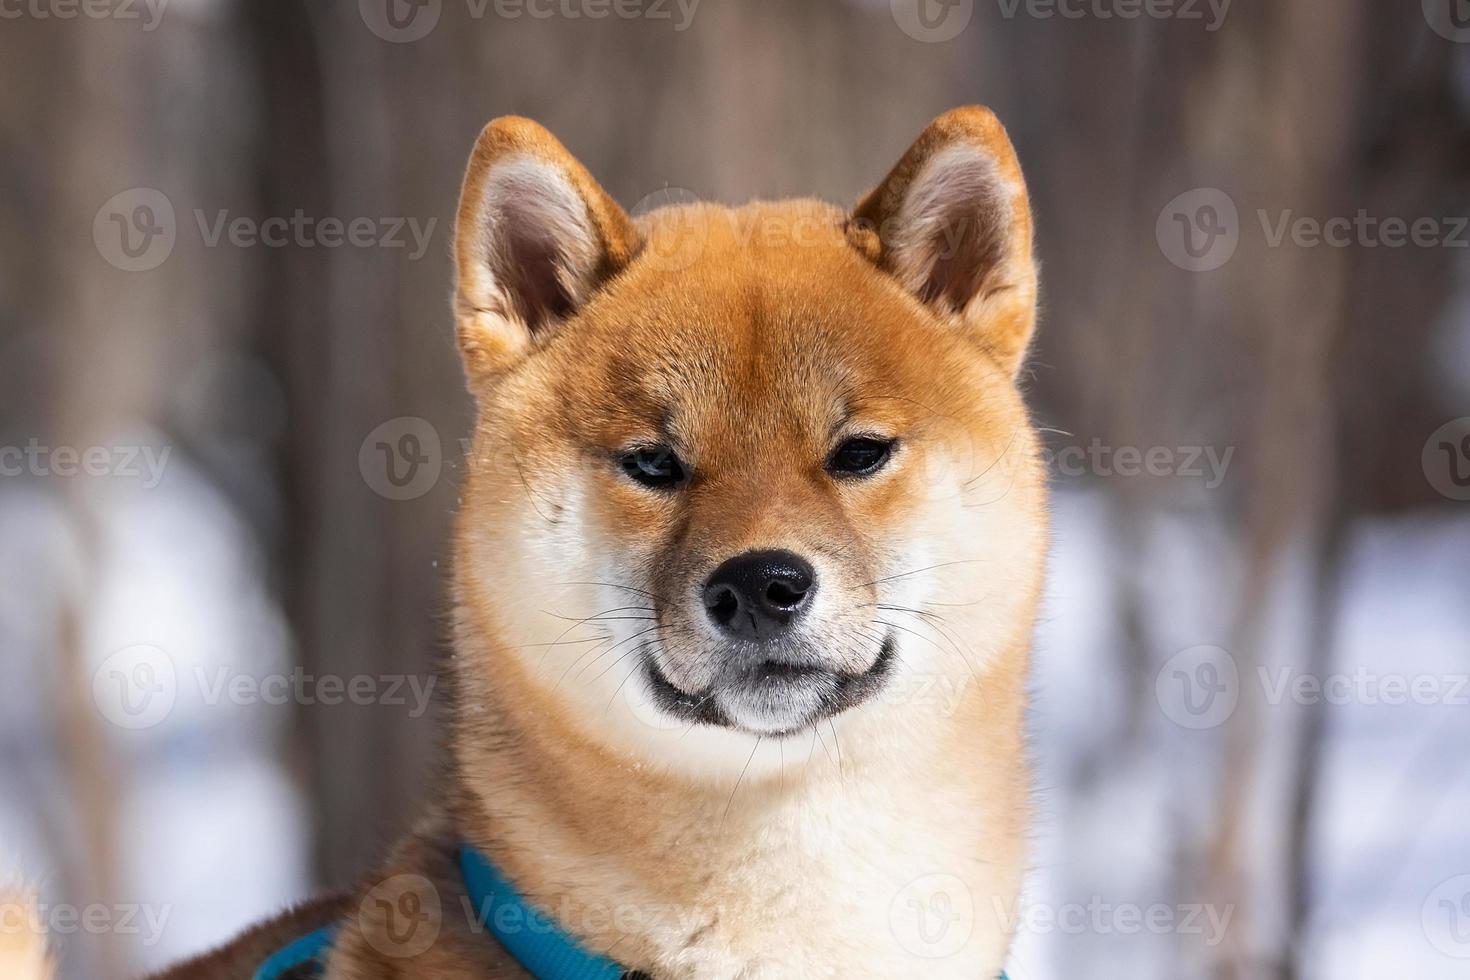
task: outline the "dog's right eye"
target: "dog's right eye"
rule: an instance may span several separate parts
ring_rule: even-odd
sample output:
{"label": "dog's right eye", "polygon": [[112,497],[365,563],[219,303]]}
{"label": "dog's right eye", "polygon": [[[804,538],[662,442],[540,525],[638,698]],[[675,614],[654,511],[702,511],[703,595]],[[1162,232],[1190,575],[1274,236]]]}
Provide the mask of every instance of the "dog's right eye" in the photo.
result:
{"label": "dog's right eye", "polygon": [[625,474],[642,485],[654,489],[677,489],[687,484],[687,470],[671,448],[664,446],[649,446],[630,449],[621,454],[619,461]]}

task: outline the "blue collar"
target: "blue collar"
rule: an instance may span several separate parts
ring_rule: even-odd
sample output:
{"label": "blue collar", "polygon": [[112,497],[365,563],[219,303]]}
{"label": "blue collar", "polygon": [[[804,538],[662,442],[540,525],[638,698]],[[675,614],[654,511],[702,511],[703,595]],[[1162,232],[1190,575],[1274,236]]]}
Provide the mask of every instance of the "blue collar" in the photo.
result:
{"label": "blue collar", "polygon": [[541,980],[618,980],[625,975],[624,969],[609,959],[590,952],[562,928],[543,910],[527,902],[500,870],[477,849],[464,843],[459,849],[460,869],[478,919],[527,971]]}
{"label": "blue collar", "polygon": [[288,975],[306,978],[316,978],[321,977],[334,940],[337,928],[335,924],[318,929],[291,942],[278,950],[265,960],[253,975],[252,980],[278,980]]}
{"label": "blue collar", "polygon": [[[459,867],[476,916],[502,946],[532,975],[540,980],[620,980],[627,971],[609,959],[593,954],[562,929],[546,912],[527,902],[500,870],[475,848],[465,843],[458,848]],[[313,978],[321,976],[336,935],[336,925],[329,925],[296,939],[273,954],[256,971],[252,980],[280,980],[287,976]]]}
{"label": "blue collar", "polygon": [[[546,912],[527,902],[505,875],[476,848],[464,843],[458,849],[459,868],[477,917],[496,939],[531,975],[541,980],[617,980],[635,975],[607,958],[592,953],[561,928]],[[296,939],[268,958],[255,973],[253,980],[280,980],[288,974],[304,978],[321,977],[338,928],[330,925]]]}

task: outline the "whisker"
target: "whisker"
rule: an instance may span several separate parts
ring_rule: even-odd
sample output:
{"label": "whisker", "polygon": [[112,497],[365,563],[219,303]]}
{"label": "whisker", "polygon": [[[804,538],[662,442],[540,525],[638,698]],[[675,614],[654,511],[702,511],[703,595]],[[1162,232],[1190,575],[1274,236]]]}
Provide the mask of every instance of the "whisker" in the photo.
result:
{"label": "whisker", "polygon": [[936,613],[916,608],[892,604],[877,603],[876,607],[880,609],[908,614],[927,620],[933,620],[941,625],[948,622]]}
{"label": "whisker", "polygon": [[881,578],[852,587],[853,589],[864,588],[947,567],[964,564],[975,563],[985,563],[986,559],[965,559],[939,563]]}
{"label": "whisker", "polygon": [[[595,646],[581,653],[565,668],[553,686],[553,690],[559,687],[569,673],[585,658],[597,652],[598,647]],[[607,634],[598,644],[607,643],[614,639],[613,634]],[[605,654],[597,654],[592,663],[596,662]]]}
{"label": "whisker", "polygon": [[555,527],[558,521],[546,515],[537,504],[537,499],[525,477],[520,461],[513,445],[508,447],[510,457],[515,467],[517,476],[534,510],[549,525]]}
{"label": "whisker", "polygon": [[659,601],[668,602],[668,598],[660,594],[615,583],[599,581],[571,581],[563,584],[572,585],[599,586],[617,589],[643,596]]}
{"label": "whisker", "polygon": [[[599,679],[630,656],[648,649],[654,644],[662,641],[662,637],[655,637],[654,639],[644,642],[624,653],[619,658],[593,678],[594,682]],[[577,675],[579,679],[586,669],[590,669],[590,665]]]}
{"label": "whisker", "polygon": [[728,816],[733,801],[740,785],[753,760],[754,756],[758,750],[764,736],[757,736],[756,742],[749,757],[738,778],[727,803],[722,819],[722,830],[724,821]]}
{"label": "whisker", "polygon": [[1014,485],[1015,473],[1013,470],[1006,488],[997,496],[987,501],[980,503],[965,503],[961,504],[962,509],[975,509],[993,504],[1003,499],[1007,496]]}
{"label": "whisker", "polygon": [[[962,640],[957,631],[945,620],[934,613],[902,606],[879,604],[878,608],[918,617],[923,624],[943,637],[951,646],[956,654],[970,664],[969,658],[961,651]],[[974,672],[972,665],[970,669],[973,676]]]}
{"label": "whisker", "polygon": [[1008,455],[1021,429],[1017,427],[1012,433],[1004,449],[984,470],[967,480],[962,486],[962,490],[969,490],[972,486],[986,475]]}
{"label": "whisker", "polygon": [[598,636],[575,640],[558,640],[541,643],[527,644],[509,648],[517,650],[544,649],[554,647],[576,645],[595,642],[612,638],[610,634],[603,634]]}
{"label": "whisker", "polygon": [[[633,667],[625,676],[614,691],[605,709],[605,713],[609,711],[623,688],[640,667],[642,663],[635,663]],[[656,641],[650,641],[634,651],[630,651],[630,653],[643,649],[650,645]],[[627,656],[625,653],[624,657],[619,659],[619,662]]]}
{"label": "whisker", "polygon": [[[931,638],[899,624],[890,623],[882,620],[875,621],[910,634],[930,644],[942,653],[946,651]],[[954,651],[966,664],[973,678],[978,681],[978,675],[969,659],[956,647]]]}
{"label": "whisker", "polygon": [[839,780],[845,784],[845,766],[839,738],[835,726],[835,722],[830,716],[827,720],[832,737],[837,759],[837,763],[839,774]]}
{"label": "whisker", "polygon": [[[552,641],[543,652],[540,664],[544,664],[546,658],[550,652],[550,647],[560,645],[562,640],[571,632],[579,626],[595,620],[598,616],[613,612],[621,611],[618,607],[582,620],[575,620]],[[556,618],[567,619],[568,617],[561,616],[548,610],[540,610],[544,614]],[[626,608],[637,608],[635,607],[622,607]],[[576,642],[586,642],[584,641],[572,641]]]}
{"label": "whisker", "polygon": [[[657,620],[659,617],[655,615],[639,616],[627,615],[623,616],[602,615],[581,619],[571,620],[578,624],[584,624],[598,622],[641,621]],[[558,616],[554,618],[566,620],[571,618]]]}
{"label": "whisker", "polygon": [[[612,653],[624,644],[634,641],[663,627],[662,623],[656,623],[652,626],[645,628],[615,643],[607,649],[599,653],[596,658],[585,666],[577,675],[578,679],[589,669],[602,659]],[[561,681],[575,664],[574,662],[557,682],[559,686]]]}
{"label": "whisker", "polygon": [[647,606],[625,606],[621,607],[615,607],[587,617],[571,617],[545,610],[539,610],[545,615],[565,621],[570,621],[576,623],[583,623],[590,622],[605,618],[614,618],[609,614],[630,611],[640,611],[655,612],[654,608]]}

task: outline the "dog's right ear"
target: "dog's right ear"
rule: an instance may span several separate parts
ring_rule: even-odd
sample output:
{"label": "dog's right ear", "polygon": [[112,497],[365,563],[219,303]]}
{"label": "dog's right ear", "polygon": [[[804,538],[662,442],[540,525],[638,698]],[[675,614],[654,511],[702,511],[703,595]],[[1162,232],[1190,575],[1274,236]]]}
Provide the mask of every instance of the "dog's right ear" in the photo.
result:
{"label": "dog's right ear", "polygon": [[859,203],[847,227],[850,242],[935,312],[992,353],[998,363],[1014,376],[1020,365],[1035,326],[1037,297],[1037,270],[1032,254],[1032,217],[1020,165],[1003,126],[990,110],[975,105],[952,110],[932,121],[880,185]]}
{"label": "dog's right ear", "polygon": [[571,154],[542,126],[521,117],[501,117],[488,124],[479,136],[469,162],[458,207],[455,242],[456,272],[455,309],[459,342],[471,388],[476,391],[521,358],[534,344],[579,309],[596,289],[626,264],[639,243],[630,219]]}

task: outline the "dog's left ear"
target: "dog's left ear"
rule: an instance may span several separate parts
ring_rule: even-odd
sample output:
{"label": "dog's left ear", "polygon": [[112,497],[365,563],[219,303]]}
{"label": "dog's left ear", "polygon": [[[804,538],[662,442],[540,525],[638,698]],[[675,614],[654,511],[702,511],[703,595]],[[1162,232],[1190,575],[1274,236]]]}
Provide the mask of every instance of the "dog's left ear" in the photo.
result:
{"label": "dog's left ear", "polygon": [[1019,367],[1036,322],[1037,274],[1032,252],[1032,223],[1027,193],[1017,157],[1001,124],[989,109],[973,106],[951,110],[931,123],[883,181],[857,205],[848,223],[848,240],[943,318],[949,319],[995,356],[1004,369],[1013,374]]}
{"label": "dog's left ear", "polygon": [[580,307],[631,259],[639,240],[629,217],[553,135],[533,121],[517,117],[501,117],[488,124],[479,136],[467,168],[458,209],[455,238],[456,276],[455,311],[460,345],[471,389],[476,390],[512,365]]}

